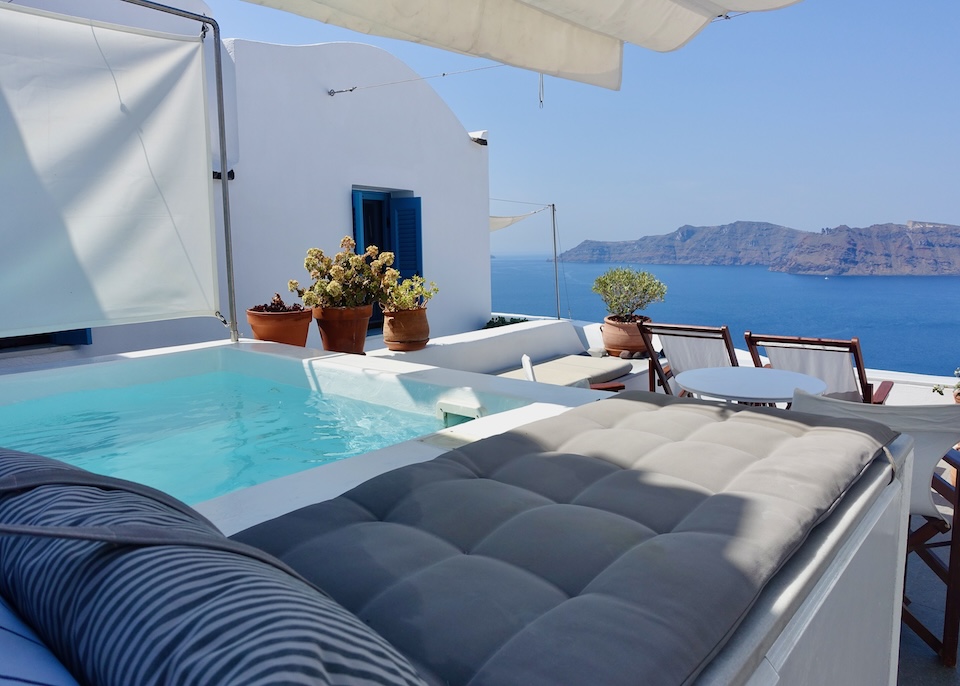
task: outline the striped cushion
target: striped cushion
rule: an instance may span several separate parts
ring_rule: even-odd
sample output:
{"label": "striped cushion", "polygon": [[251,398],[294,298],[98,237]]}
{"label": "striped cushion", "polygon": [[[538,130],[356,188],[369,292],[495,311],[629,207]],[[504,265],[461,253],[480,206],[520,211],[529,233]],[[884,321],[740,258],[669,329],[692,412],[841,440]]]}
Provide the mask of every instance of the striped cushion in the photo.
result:
{"label": "striped cushion", "polygon": [[[413,668],[393,647],[343,607],[288,573],[229,547],[235,545],[199,515],[184,507],[123,490],[123,481],[104,478],[102,486],[53,484],[0,494],[0,525],[99,527],[135,526],[182,534],[189,545],[120,545],[88,540],[0,535],[0,592],[80,682],[95,684],[231,684],[423,684]],[[51,468],[68,469],[63,463],[0,448],[0,481],[29,478]]]}

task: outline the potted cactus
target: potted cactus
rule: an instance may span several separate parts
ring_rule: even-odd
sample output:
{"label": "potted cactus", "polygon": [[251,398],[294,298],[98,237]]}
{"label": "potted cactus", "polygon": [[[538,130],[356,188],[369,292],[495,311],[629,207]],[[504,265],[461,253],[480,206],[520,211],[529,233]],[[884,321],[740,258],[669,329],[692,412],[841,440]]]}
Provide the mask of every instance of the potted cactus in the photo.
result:
{"label": "potted cactus", "polygon": [[426,303],[439,291],[434,281],[427,285],[423,277],[417,275],[400,281],[398,271],[390,269],[387,277],[388,283],[380,302],[384,317],[383,334],[385,344],[388,349],[396,351],[411,351],[423,349],[429,340],[429,326],[426,315]]}
{"label": "potted cactus", "polygon": [[305,347],[309,329],[309,324],[313,316],[311,310],[305,309],[299,304],[286,305],[278,292],[269,303],[257,305],[247,310],[247,320],[256,339]]}
{"label": "potted cactus", "polygon": [[297,280],[288,281],[288,289],[300,296],[307,307],[312,307],[325,350],[358,354],[363,354],[368,324],[372,314],[373,303],[380,301],[392,275],[393,253],[379,250],[376,245],[368,245],[363,254],[355,254],[356,243],[353,238],[345,235],[340,244],[341,251],[330,257],[318,248],[309,248],[303,264],[313,282],[302,288]]}

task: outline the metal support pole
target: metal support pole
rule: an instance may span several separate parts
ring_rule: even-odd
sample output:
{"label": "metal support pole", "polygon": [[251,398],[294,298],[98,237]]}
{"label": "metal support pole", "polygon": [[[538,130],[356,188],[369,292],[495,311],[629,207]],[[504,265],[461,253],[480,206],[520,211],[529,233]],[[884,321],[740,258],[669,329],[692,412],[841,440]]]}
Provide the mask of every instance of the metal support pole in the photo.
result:
{"label": "metal support pole", "polygon": [[221,179],[221,192],[223,208],[223,219],[224,241],[230,332],[231,341],[235,343],[239,341],[234,273],[231,218],[229,201],[228,166],[226,150],[225,109],[223,93],[221,43],[219,26],[215,21],[209,20],[213,29],[217,102],[218,114],[219,144]]}
{"label": "metal support pole", "polygon": [[218,23],[210,17],[153,2],[149,0],[121,0],[128,3],[193,20],[212,27],[214,44],[214,59],[218,125],[223,215],[224,243],[229,315],[229,326],[231,341],[236,343],[239,339],[236,306],[231,223],[229,200],[225,121],[225,109],[223,92],[222,64],[220,30]]}
{"label": "metal support pole", "polygon": [[553,243],[554,266],[555,278],[555,290],[557,314],[557,320],[561,319],[560,291],[559,284],[558,261],[558,240],[556,218],[556,211],[555,204],[550,204],[552,219]]}

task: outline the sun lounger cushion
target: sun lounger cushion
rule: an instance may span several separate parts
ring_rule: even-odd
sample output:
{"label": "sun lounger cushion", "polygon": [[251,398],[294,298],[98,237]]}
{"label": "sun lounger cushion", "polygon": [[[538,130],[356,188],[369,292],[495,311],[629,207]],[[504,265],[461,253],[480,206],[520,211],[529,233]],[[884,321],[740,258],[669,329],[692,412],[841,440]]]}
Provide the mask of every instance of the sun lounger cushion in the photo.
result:
{"label": "sun lounger cushion", "polygon": [[77,686],[77,682],[36,635],[9,607],[7,603],[0,597],[0,684],[6,685],[19,684],[28,684],[32,686]]}
{"label": "sun lounger cushion", "polygon": [[836,420],[777,410],[742,411],[723,405],[636,392],[626,392],[462,447],[431,461],[390,471],[330,501],[310,506],[241,532],[235,538],[272,552],[325,589],[403,652],[430,683],[478,686],[678,685],[691,682],[730,636],[766,583],[896,433],[863,421],[855,431]]}
{"label": "sun lounger cushion", "polygon": [[[250,555],[187,506],[159,493],[149,498],[142,487],[129,492],[121,480],[99,477],[46,458],[0,449],[0,526],[67,527],[72,534],[114,534],[116,542],[21,535],[0,535],[0,593],[81,683],[123,686],[157,684],[198,685],[281,684],[423,684],[410,665],[397,651],[336,602],[289,573]],[[157,545],[130,545],[129,539],[159,538]],[[52,485],[34,486],[34,480],[53,481]]]}
{"label": "sun lounger cushion", "polygon": [[[536,363],[533,367],[537,382],[571,386],[578,385],[586,386],[590,384],[610,381],[631,373],[633,369],[630,362],[615,357],[594,357],[587,355],[568,355]],[[498,374],[503,377],[522,379],[526,378],[522,368]]]}

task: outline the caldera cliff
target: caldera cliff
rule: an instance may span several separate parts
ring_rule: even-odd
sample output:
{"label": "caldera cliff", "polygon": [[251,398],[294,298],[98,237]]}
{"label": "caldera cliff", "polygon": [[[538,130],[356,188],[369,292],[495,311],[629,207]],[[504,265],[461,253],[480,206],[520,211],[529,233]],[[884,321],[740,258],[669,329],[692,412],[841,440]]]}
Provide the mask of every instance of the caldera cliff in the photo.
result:
{"label": "caldera cliff", "polygon": [[561,260],[567,262],[598,262],[706,265],[761,265],[780,272],[815,275],[960,275],[960,226],[938,223],[912,221],[905,224],[883,224],[862,228],[843,226],[822,229],[818,234],[762,222],[738,221],[727,225],[705,227],[683,226],[668,234],[641,237],[635,240],[611,242],[588,240],[560,255]]}

